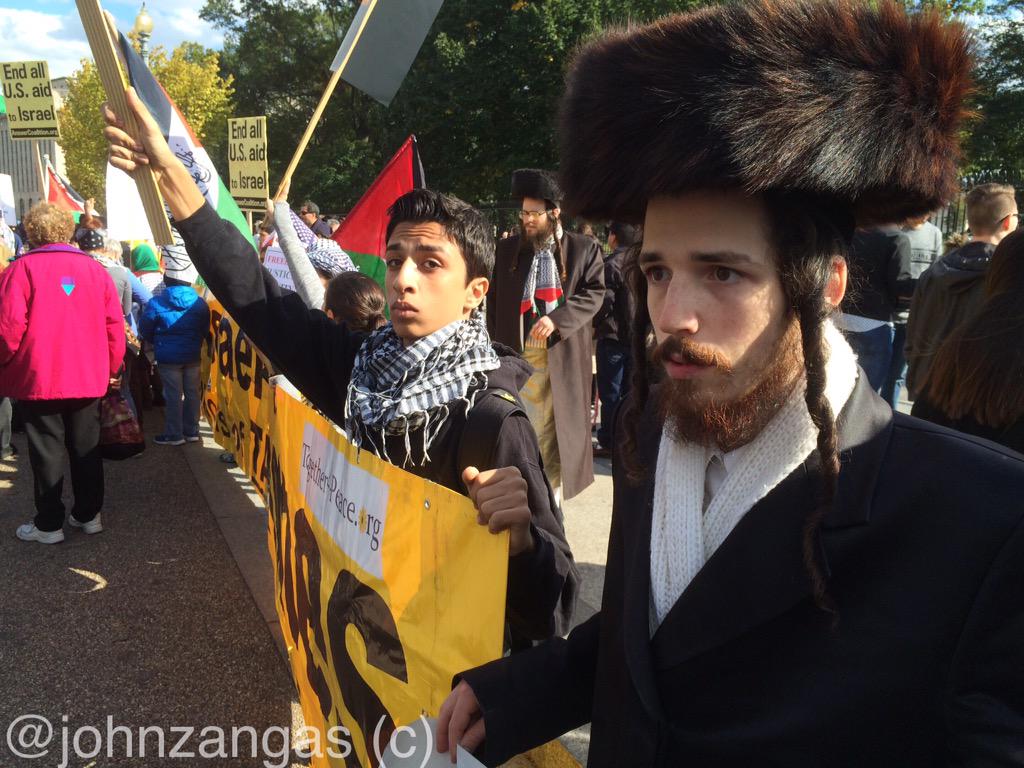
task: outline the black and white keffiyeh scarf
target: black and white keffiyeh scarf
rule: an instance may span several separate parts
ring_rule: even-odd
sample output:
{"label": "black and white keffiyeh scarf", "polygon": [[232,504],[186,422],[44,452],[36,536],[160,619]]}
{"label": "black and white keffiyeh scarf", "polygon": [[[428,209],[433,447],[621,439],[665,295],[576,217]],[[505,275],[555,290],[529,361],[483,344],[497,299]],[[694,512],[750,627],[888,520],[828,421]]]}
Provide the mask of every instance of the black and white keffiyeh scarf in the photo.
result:
{"label": "black and white keffiyeh scarf", "polygon": [[423,427],[423,463],[427,463],[429,448],[454,405],[464,402],[467,413],[472,407],[477,393],[488,385],[486,373],[500,367],[500,361],[492,346],[484,322],[476,316],[468,320],[455,322],[405,347],[389,323],[373,333],[364,342],[356,358],[345,405],[345,427],[350,440],[358,447],[365,431],[375,453],[390,462],[385,445],[386,436],[404,435],[406,452],[403,466],[411,459],[410,431]]}

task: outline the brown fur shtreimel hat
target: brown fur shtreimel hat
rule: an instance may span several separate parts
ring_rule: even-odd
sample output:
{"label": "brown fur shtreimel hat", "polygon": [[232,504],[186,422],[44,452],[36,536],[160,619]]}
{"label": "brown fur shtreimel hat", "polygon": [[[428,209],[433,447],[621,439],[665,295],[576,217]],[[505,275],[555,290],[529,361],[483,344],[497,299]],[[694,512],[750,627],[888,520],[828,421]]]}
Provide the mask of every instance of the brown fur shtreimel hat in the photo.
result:
{"label": "brown fur shtreimel hat", "polygon": [[945,22],[935,13],[910,14],[890,0],[872,4],[850,0],[758,0],[721,5],[667,17],[644,27],[610,32],[581,48],[570,69],[560,117],[561,173],[565,209],[584,218],[641,221],[649,198],[711,188],[740,187],[751,194],[777,189],[823,196],[850,208],[859,225],[890,222],[937,209],[958,190],[959,132],[971,83],[973,41],[962,24]]}

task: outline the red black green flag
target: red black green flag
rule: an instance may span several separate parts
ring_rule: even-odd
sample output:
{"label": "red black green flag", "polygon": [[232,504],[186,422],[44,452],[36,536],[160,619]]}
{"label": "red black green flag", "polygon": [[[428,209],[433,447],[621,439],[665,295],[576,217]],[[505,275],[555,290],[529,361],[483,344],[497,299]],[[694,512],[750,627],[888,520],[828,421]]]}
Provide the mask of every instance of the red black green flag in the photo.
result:
{"label": "red black green flag", "polygon": [[349,213],[333,235],[333,239],[346,251],[360,271],[383,285],[385,270],[384,254],[386,245],[387,210],[397,198],[413,189],[425,187],[423,170],[415,136],[410,136],[396,153]]}

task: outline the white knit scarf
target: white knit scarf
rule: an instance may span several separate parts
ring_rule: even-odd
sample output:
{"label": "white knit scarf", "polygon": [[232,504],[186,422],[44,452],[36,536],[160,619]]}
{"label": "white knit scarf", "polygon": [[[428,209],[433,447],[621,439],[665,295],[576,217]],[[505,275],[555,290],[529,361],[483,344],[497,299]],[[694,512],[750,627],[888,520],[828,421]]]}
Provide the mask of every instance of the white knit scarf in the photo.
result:
{"label": "white knit scarf", "polygon": [[[704,512],[703,507],[707,465],[714,450],[695,443],[679,441],[669,428],[663,429],[656,469],[651,540],[651,634],[657,628],[694,577],[748,511],[800,465],[816,449],[817,433],[804,402],[805,383],[801,383],[764,429],[747,445]],[[831,321],[826,321],[824,337],[828,347],[825,394],[836,418],[854,390],[857,374],[857,361],[852,349]]]}

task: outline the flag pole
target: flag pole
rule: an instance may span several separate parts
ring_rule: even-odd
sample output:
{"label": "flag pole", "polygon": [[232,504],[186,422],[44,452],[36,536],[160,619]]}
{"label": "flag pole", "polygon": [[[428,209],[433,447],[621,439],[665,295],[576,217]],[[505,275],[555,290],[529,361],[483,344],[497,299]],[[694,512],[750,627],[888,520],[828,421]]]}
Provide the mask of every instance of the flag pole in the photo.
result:
{"label": "flag pole", "polygon": [[[137,133],[136,121],[128,106],[125,94],[126,81],[118,57],[116,45],[116,28],[105,15],[98,0],[75,0],[107,99],[114,111],[128,127],[130,132]],[[173,239],[161,196],[151,169],[147,166],[139,166],[130,174],[136,183],[156,245],[173,245]]]}
{"label": "flag pole", "polygon": [[35,159],[35,163],[41,198],[41,202],[47,202],[48,197],[47,192],[47,184],[46,173],[42,163],[40,151],[40,144],[39,140],[33,140],[33,144]]}
{"label": "flag pole", "polygon": [[357,14],[358,27],[345,38],[349,43],[348,48],[331,77],[297,147],[275,194],[275,199],[280,196],[291,179],[311,138],[316,126],[320,120],[328,102],[333,93],[342,74],[367,24],[377,0],[363,0],[369,7],[365,14]]}

